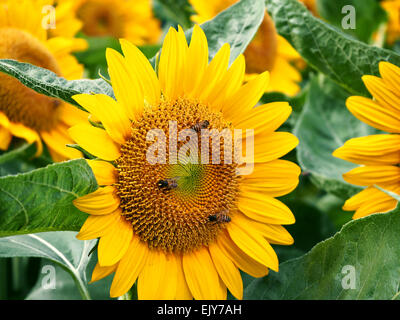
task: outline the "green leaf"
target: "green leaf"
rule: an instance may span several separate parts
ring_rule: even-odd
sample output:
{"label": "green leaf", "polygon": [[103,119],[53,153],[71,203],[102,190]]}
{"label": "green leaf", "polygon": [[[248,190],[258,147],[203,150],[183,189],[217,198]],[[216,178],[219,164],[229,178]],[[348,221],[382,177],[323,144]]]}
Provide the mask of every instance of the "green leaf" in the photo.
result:
{"label": "green leaf", "polygon": [[0,177],[0,237],[18,234],[65,230],[78,231],[82,225],[87,215],[81,212],[73,206],[72,200],[96,190],[97,183],[91,170],[85,160],[75,160],[58,164],[50,165],[45,168],[35,170],[31,172],[14,176]]}
{"label": "green leaf", "polygon": [[390,213],[384,214],[376,214],[350,222],[344,226],[342,230],[333,237],[317,245],[307,254],[299,258],[288,261],[280,265],[279,273],[272,272],[266,277],[254,280],[246,289],[244,293],[244,299],[324,299],[328,300],[335,299],[399,299],[400,271],[399,265],[400,251],[398,244],[400,240],[400,210],[399,208]]}
{"label": "green leaf", "polygon": [[38,168],[44,167],[52,163],[52,161],[45,146],[42,154],[38,157],[34,157],[36,150],[36,145],[32,144],[22,143],[24,144],[11,145],[12,150],[0,153],[0,176],[13,175],[20,173],[28,172]]}
{"label": "green leaf", "polygon": [[400,55],[392,51],[368,45],[355,39],[332,26],[315,17],[297,0],[267,0],[267,8],[273,19],[279,33],[288,40],[307,62],[311,66],[323,73],[344,87],[350,92],[354,94],[369,95],[361,79],[362,75],[379,75],[379,61],[388,61],[396,65],[400,65]]}
{"label": "green leaf", "polygon": [[294,130],[294,134],[299,138],[300,143],[297,149],[298,160],[302,168],[306,173],[311,174],[311,179],[318,187],[323,189],[345,199],[362,190],[363,188],[349,184],[343,180],[342,175],[347,172],[356,167],[358,165],[336,158],[332,155],[333,151],[340,147],[348,140],[352,138],[373,134],[378,132],[376,130],[357,119],[350,113],[346,107],[345,102],[349,95],[341,88],[331,81],[322,77],[312,79],[308,97],[297,124]]}
{"label": "green leaf", "polygon": [[352,29],[342,30],[347,33],[364,42],[369,42],[374,32],[378,30],[379,26],[387,20],[387,15],[379,3],[375,0],[318,0],[317,5],[319,15],[325,20],[339,28],[342,28],[342,19],[349,13],[342,13],[342,10],[345,6],[350,5],[354,7],[355,11],[356,28]]}
{"label": "green leaf", "polygon": [[76,80],[68,81],[49,70],[26,63],[22,63],[14,60],[4,59],[0,59],[0,71],[18,79],[21,83],[37,92],[50,97],[58,98],[68,103],[72,104],[81,108],[71,97],[77,94],[84,93],[92,93],[105,94],[113,97],[113,91],[111,86],[107,82],[102,79],[92,80]]}
{"label": "green leaf", "polygon": [[[73,279],[83,299],[90,299],[90,295],[87,286],[87,277],[86,270],[91,257],[88,256],[89,250],[95,245],[95,240],[85,241],[77,240],[75,232],[50,232],[46,233],[22,235],[3,238],[0,239],[0,257],[36,257],[48,259],[63,268]],[[55,273],[55,283],[56,288],[58,279]]]}
{"label": "green leaf", "polygon": [[[265,11],[264,0],[241,0],[241,1],[224,10],[213,19],[202,24],[201,27],[205,33],[208,41],[209,53],[209,59],[211,60],[222,46],[224,43],[229,43],[231,49],[230,62],[231,63],[244,51],[255,35],[264,17]],[[185,32],[187,40],[190,40],[193,28]],[[154,67],[155,63],[155,60],[154,57],[151,61]]]}
{"label": "green leaf", "polygon": [[[27,300],[80,300],[82,297],[76,285],[73,277],[61,267],[53,263],[43,260],[40,270],[44,270],[39,275],[39,277],[36,283],[30,292],[25,298]],[[87,284],[87,288],[91,299],[96,300],[109,300],[111,295],[109,295],[112,279],[112,275],[93,283]],[[54,266],[56,277],[56,286],[54,289],[45,287],[41,284],[46,281],[47,274],[44,272],[47,270],[42,268],[47,266]],[[91,272],[93,268],[89,267],[87,269],[87,279],[91,279]],[[93,258],[90,258],[89,265],[92,264]]]}
{"label": "green leaf", "polygon": [[192,24],[191,20],[191,16],[194,12],[194,11],[190,4],[187,0],[154,0],[154,10],[155,14],[160,20],[167,21],[181,25],[185,29],[190,28]]}

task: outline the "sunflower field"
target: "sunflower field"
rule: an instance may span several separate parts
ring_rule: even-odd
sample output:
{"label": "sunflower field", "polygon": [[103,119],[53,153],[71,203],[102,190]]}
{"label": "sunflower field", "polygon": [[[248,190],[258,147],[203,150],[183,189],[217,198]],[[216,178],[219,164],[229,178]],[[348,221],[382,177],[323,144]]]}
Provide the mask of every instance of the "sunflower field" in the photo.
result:
{"label": "sunflower field", "polygon": [[0,0],[0,300],[385,300],[400,299],[400,53],[400,0]]}

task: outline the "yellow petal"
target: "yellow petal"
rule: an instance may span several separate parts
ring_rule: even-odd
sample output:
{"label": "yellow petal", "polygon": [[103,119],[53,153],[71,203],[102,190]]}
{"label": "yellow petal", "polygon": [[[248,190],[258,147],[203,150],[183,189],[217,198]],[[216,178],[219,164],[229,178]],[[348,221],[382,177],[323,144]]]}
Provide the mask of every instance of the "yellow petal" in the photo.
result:
{"label": "yellow petal", "polygon": [[188,49],[186,40],[181,29],[177,32],[174,28],[171,27],[168,32],[164,40],[160,58],[158,72],[161,88],[165,96],[170,99],[173,100],[183,93],[183,87],[182,83],[183,79],[183,74],[185,71],[185,67],[187,52]]}
{"label": "yellow petal", "polygon": [[391,90],[399,96],[400,94],[399,90],[400,86],[400,68],[388,62],[380,62],[379,65],[379,70],[382,77],[385,82]]}
{"label": "yellow petal", "polygon": [[[381,105],[386,109],[391,112],[395,114],[400,112],[400,97],[399,97],[389,89],[387,85],[383,79],[373,76],[363,76],[363,81],[368,90],[372,95],[375,99],[377,103]],[[398,88],[395,92],[399,92]]]}
{"label": "yellow petal", "polygon": [[147,259],[149,251],[148,247],[142,242],[140,240],[137,236],[133,236],[130,244],[125,254],[120,261],[113,280],[110,292],[110,297],[117,297],[121,296],[127,292],[132,286],[135,282],[143,267]]}
{"label": "yellow petal", "polygon": [[187,284],[184,273],[182,262],[182,256],[178,256],[180,257],[177,257],[177,265],[178,269],[177,276],[177,290],[175,298],[177,300],[190,300],[194,299]]}
{"label": "yellow petal", "polygon": [[121,39],[120,41],[122,50],[124,54],[129,72],[137,78],[141,78],[139,82],[142,88],[144,94],[144,98],[149,104],[153,105],[157,105],[160,100],[161,91],[159,82],[156,74],[148,60],[140,50],[134,45],[127,40]]}
{"label": "yellow petal", "polygon": [[222,233],[217,240],[217,244],[223,253],[230,258],[230,260],[234,262],[237,267],[252,276],[257,278],[262,277],[268,274],[268,268],[262,264],[258,262],[244,252],[235,244],[227,233]]}
{"label": "yellow petal", "polygon": [[343,175],[343,178],[348,182],[352,184],[363,186],[378,185],[384,188],[387,185],[391,185],[396,184],[400,185],[400,167],[394,166],[365,166],[356,168]]}
{"label": "yellow petal", "polygon": [[183,84],[185,93],[189,94],[193,92],[196,87],[203,76],[208,64],[208,46],[207,39],[202,29],[198,25],[194,25],[191,41],[188,49],[187,60],[187,70],[184,74],[184,79]]}
{"label": "yellow petal", "polygon": [[256,137],[259,135],[263,135],[268,134],[273,132],[281,126],[289,117],[292,111],[292,109],[288,102],[274,102],[259,106],[251,110],[249,114],[238,123],[235,128],[239,129],[240,128],[244,130],[247,129],[253,129]]}
{"label": "yellow petal", "polygon": [[177,277],[178,269],[176,257],[172,254],[166,255],[162,250],[150,250],[145,264],[143,267],[138,280],[138,298],[141,300],[171,300],[175,298],[177,290]]}
{"label": "yellow petal", "polygon": [[223,87],[223,81],[227,72],[228,67],[229,63],[230,53],[230,49],[229,44],[225,43],[217,53],[208,66],[205,71],[202,79],[199,84],[194,91],[193,95],[198,98],[202,101],[208,101],[213,96],[215,91],[219,92],[220,88],[219,84],[222,82]]}
{"label": "yellow petal", "polygon": [[249,175],[244,175],[240,186],[241,194],[254,193],[261,193],[268,196],[277,197],[285,195],[293,191],[297,186],[299,182],[299,177],[301,170],[299,166],[292,162],[284,160],[275,160],[267,163],[257,163],[254,168],[253,173]]}
{"label": "yellow petal", "polygon": [[227,119],[231,121],[235,125],[241,122],[239,121],[247,116],[251,110],[257,103],[260,99],[264,93],[267,87],[269,80],[269,72],[264,72],[244,85],[233,95],[223,102],[222,110]]}
{"label": "yellow petal", "polygon": [[280,225],[275,225],[271,224],[263,223],[250,219],[239,212],[235,212],[235,219],[237,223],[245,225],[247,224],[251,225],[251,228],[261,235],[267,239],[269,243],[273,244],[286,245],[292,245],[294,242],[294,240],[290,234],[285,228]]}
{"label": "yellow petal", "polygon": [[89,165],[91,168],[95,176],[96,180],[99,185],[111,185],[117,182],[118,180],[118,174],[116,169],[113,165],[109,163],[104,161],[92,160],[86,160]]}
{"label": "yellow petal", "polygon": [[400,154],[399,150],[400,142],[400,135],[387,135],[381,134],[379,135],[374,135],[350,139],[341,147],[333,152],[333,156],[358,164],[371,165],[387,165],[400,163]]}
{"label": "yellow petal", "polygon": [[110,266],[103,267],[98,264],[100,263],[97,263],[92,273],[92,277],[90,283],[100,280],[106,277],[116,270],[117,264]]}
{"label": "yellow petal", "polygon": [[388,110],[372,100],[364,97],[351,96],[353,97],[348,98],[346,103],[347,107],[352,114],[360,120],[378,129],[392,133],[400,133],[400,119],[396,118],[396,114]]}
{"label": "yellow petal", "polygon": [[60,116],[60,120],[65,123],[68,127],[71,127],[82,122],[87,122],[89,115],[87,112],[81,110],[76,107],[66,103],[61,103],[61,105],[57,108],[59,108]]}
{"label": "yellow petal", "polygon": [[[285,155],[294,149],[298,145],[299,141],[297,137],[290,133],[286,132],[274,132],[264,136],[254,136],[254,162],[257,163],[268,162],[279,158]],[[252,158],[248,159],[247,154],[244,160],[246,162],[251,162]]]}
{"label": "yellow petal", "polygon": [[238,89],[242,86],[244,80],[245,70],[245,59],[243,54],[240,54],[235,60],[230,67],[226,73],[222,81],[220,82],[218,90],[214,90],[213,95],[208,98],[209,102],[212,106],[214,110],[221,110],[221,106],[224,101],[228,98],[236,93]]}
{"label": "yellow petal", "polygon": [[352,219],[357,219],[375,213],[380,213],[390,211],[394,209],[397,205],[397,201],[385,193],[373,187],[368,187],[362,191],[352,197],[346,201],[342,210],[351,211],[357,210]]}
{"label": "yellow petal", "polygon": [[198,300],[222,300],[226,299],[227,292],[226,290],[226,286],[222,284],[216,269],[208,251],[205,247],[186,254],[183,257],[183,265],[186,281],[194,298]]}
{"label": "yellow petal", "polygon": [[243,284],[242,279],[240,273],[238,269],[234,264],[222,251],[216,243],[209,246],[209,251],[213,261],[216,269],[219,275],[223,281],[234,297],[240,300],[243,298]]}
{"label": "yellow petal", "polygon": [[131,120],[135,120],[139,119],[143,112],[144,102],[143,90],[137,79],[130,74],[123,57],[116,51],[108,48],[106,51],[106,55],[110,77],[115,95],[119,104],[120,102],[124,108],[126,113]]}
{"label": "yellow petal", "polygon": [[4,113],[0,111],[0,126],[7,128],[9,128],[10,122],[8,118]]}
{"label": "yellow petal", "polygon": [[72,144],[73,140],[71,138],[68,134],[68,127],[64,124],[60,123],[50,131],[41,132],[41,135],[45,143],[48,147],[54,151],[64,159],[62,160],[71,159],[76,159],[82,157],[82,153],[79,151],[69,147],[67,147],[67,144]]}
{"label": "yellow petal", "polygon": [[7,150],[12,139],[12,136],[8,128],[4,127],[0,125],[0,150]]}
{"label": "yellow petal", "polygon": [[36,146],[37,150],[35,156],[39,156],[42,152],[43,151],[43,147],[39,134],[35,131],[19,123],[16,123],[10,122],[8,128],[9,130],[12,135],[23,139],[29,143],[29,144],[36,143]]}
{"label": "yellow petal", "polygon": [[244,193],[240,194],[238,205],[238,209],[247,216],[252,219],[260,222],[274,224],[292,224],[295,222],[295,218],[289,208],[277,199],[270,197],[259,192],[253,192],[249,193]]}
{"label": "yellow petal", "polygon": [[109,214],[115,211],[119,207],[120,201],[119,197],[115,194],[115,188],[110,186],[105,186],[107,187],[102,187],[91,193],[87,195],[81,197],[74,200],[73,203],[78,209],[84,212],[95,215],[100,215]]}
{"label": "yellow petal", "polygon": [[279,264],[277,256],[275,252],[266,239],[261,235],[244,219],[237,219],[235,222],[235,216],[227,228],[230,236],[237,246],[247,254],[260,263],[277,272],[279,268]]}
{"label": "yellow petal", "polygon": [[133,235],[133,231],[132,224],[128,221],[121,215],[118,220],[105,230],[105,234],[99,239],[98,254],[99,264],[102,266],[110,266],[116,264],[125,254],[131,242]]}
{"label": "yellow petal", "polygon": [[114,141],[120,144],[124,144],[131,134],[131,123],[127,115],[123,106],[107,95],[98,94],[94,95],[85,94],[82,94],[71,97],[88,111],[101,121],[106,131]]}
{"label": "yellow petal", "polygon": [[76,237],[80,240],[89,240],[98,238],[104,235],[108,229],[110,227],[114,224],[119,220],[122,212],[118,209],[113,212],[113,213],[105,215],[90,215],[86,220]]}
{"label": "yellow petal", "polygon": [[114,142],[109,136],[105,130],[91,126],[90,124],[83,123],[75,126],[69,129],[68,131],[72,139],[80,146],[91,154],[107,161],[113,161],[117,159],[120,155],[119,145]]}

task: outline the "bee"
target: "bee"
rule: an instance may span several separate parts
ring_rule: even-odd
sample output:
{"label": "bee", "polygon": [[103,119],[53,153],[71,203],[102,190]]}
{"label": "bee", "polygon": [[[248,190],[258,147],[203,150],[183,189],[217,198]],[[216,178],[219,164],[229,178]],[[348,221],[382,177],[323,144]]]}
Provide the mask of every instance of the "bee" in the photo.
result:
{"label": "bee", "polygon": [[216,214],[208,216],[208,220],[211,222],[224,223],[229,223],[231,220],[230,216],[227,215],[228,211],[227,209],[224,210]]}
{"label": "bee", "polygon": [[210,124],[208,120],[204,120],[199,122],[195,125],[191,127],[191,129],[197,132],[199,132],[202,130],[200,129],[205,129],[209,127]]}
{"label": "bee", "polygon": [[157,182],[157,186],[161,189],[168,190],[176,189],[178,186],[177,180],[174,178],[169,178],[164,180],[160,180]]}

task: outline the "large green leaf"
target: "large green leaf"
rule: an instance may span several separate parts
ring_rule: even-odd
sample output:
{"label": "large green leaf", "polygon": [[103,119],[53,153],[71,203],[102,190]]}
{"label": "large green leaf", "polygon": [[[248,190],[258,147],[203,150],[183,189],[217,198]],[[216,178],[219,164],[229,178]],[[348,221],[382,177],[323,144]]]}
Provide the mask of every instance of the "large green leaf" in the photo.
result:
{"label": "large green leaf", "polygon": [[315,17],[297,0],[267,0],[267,9],[274,20],[279,33],[286,38],[308,63],[319,71],[325,74],[354,94],[358,94],[367,95],[368,93],[361,79],[362,75],[378,75],[379,71],[378,66],[380,61],[389,61],[396,65],[400,65],[400,55],[392,51],[368,45],[355,39],[332,26]]}
{"label": "large green leaf", "polygon": [[355,11],[355,19],[356,25],[355,29],[346,29],[344,31],[365,42],[369,42],[374,32],[376,32],[381,24],[386,21],[387,17],[386,13],[381,6],[378,1],[374,0],[317,0],[318,13],[321,17],[337,27],[341,28],[343,19],[345,18],[348,13],[342,13],[343,8],[349,5],[353,7]]}
{"label": "large green leaf", "polygon": [[[82,299],[82,295],[77,287],[73,277],[61,267],[49,261],[43,260],[40,270],[42,271],[36,283],[30,292],[25,298],[27,300],[77,300]],[[91,299],[96,300],[106,300],[110,299],[110,290],[112,278],[112,274],[104,279],[86,285]],[[56,284],[55,288],[47,288],[43,286],[43,282],[45,282],[48,275],[45,272],[47,266],[54,266],[56,277]],[[92,265],[95,261],[93,253],[86,269],[86,278],[90,280],[93,267]]]}
{"label": "large green leaf", "polygon": [[384,214],[377,214],[353,221],[344,226],[342,230],[333,237],[317,245],[307,254],[299,258],[288,261],[280,265],[279,273],[272,272],[266,277],[254,280],[246,289],[244,295],[244,299],[395,299],[399,299],[400,271],[399,263],[400,259],[400,248],[398,244],[400,240],[400,208],[390,213]]}
{"label": "large green leaf", "polygon": [[94,191],[97,187],[97,183],[90,168],[87,164],[85,160],[75,160],[58,164],[50,165],[45,168],[35,170],[31,172],[14,176],[0,177],[0,237],[11,235],[49,231],[68,230],[75,231],[79,230],[87,215],[82,213],[73,206],[72,201],[77,198]]}
{"label": "large green leaf", "polygon": [[[46,233],[22,235],[0,238],[0,257],[35,257],[48,259],[64,269],[72,278],[82,298],[86,299],[90,298],[87,282],[87,268],[90,261],[94,259],[88,254],[95,244],[96,240],[86,241],[81,241],[75,238],[76,232],[46,232]],[[50,290],[56,290],[53,294],[65,289],[66,280],[62,274],[61,278],[55,269],[54,282],[55,288]],[[36,286],[35,290],[44,293],[46,288]],[[38,293],[32,292],[31,298],[37,297]]]}
{"label": "large green leaf", "polygon": [[102,79],[92,80],[76,80],[68,81],[49,70],[26,63],[22,63],[14,60],[4,59],[0,59],[0,71],[18,79],[21,83],[37,92],[51,97],[58,98],[74,105],[80,107],[71,97],[74,95],[82,93],[99,93],[113,96],[113,91],[111,86],[107,82]]}
{"label": "large green leaf", "polygon": [[356,165],[346,161],[333,157],[332,152],[343,145],[349,139],[361,136],[366,136],[377,132],[376,130],[360,121],[351,114],[346,107],[345,102],[349,95],[341,88],[331,81],[323,77],[319,77],[312,80],[307,100],[294,131],[295,135],[299,138],[300,143],[297,149],[298,159],[303,171],[311,175],[312,181],[319,187],[333,193],[338,196],[343,198],[347,198],[360,191],[360,187],[354,186],[349,184],[343,180],[342,175],[347,172],[356,167]]}
{"label": "large green leaf", "polygon": [[[224,44],[229,42],[231,50],[230,62],[232,63],[246,48],[256,33],[264,17],[265,11],[265,5],[263,0],[242,0],[223,11],[211,20],[204,23],[201,26],[207,37],[209,49],[209,59],[211,60],[222,46]],[[190,40],[193,28],[191,28],[185,32],[188,41]],[[153,65],[156,63],[154,58],[151,60]]]}

